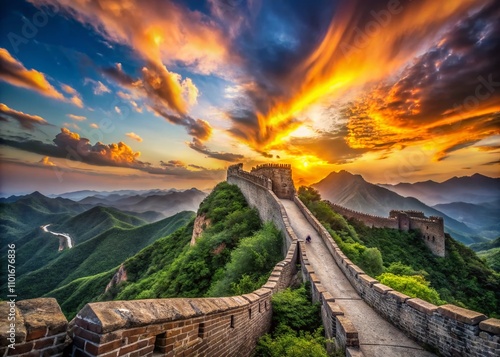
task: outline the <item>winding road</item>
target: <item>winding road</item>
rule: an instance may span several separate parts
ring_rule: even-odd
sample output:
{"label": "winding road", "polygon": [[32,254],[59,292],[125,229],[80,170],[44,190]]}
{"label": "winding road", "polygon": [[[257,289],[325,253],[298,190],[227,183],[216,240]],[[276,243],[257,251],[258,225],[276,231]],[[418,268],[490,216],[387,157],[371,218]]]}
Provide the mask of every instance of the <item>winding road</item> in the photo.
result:
{"label": "winding road", "polygon": [[307,235],[311,236],[312,242],[306,246],[307,257],[316,274],[320,278],[322,285],[335,297],[335,302],[339,305],[358,331],[361,350],[365,357],[428,357],[436,355],[427,351],[394,326],[380,316],[366,303],[361,298],[337,265],[321,238],[293,201],[285,199],[281,199],[292,227],[298,238],[304,240]]}
{"label": "winding road", "polygon": [[[56,236],[66,239],[66,245],[70,250],[73,246],[72,240],[71,238],[68,234],[64,233],[59,233],[50,231],[47,227],[48,227],[52,224],[48,224],[41,227],[44,232],[50,233]],[[63,250],[62,246],[60,243],[59,251]]]}

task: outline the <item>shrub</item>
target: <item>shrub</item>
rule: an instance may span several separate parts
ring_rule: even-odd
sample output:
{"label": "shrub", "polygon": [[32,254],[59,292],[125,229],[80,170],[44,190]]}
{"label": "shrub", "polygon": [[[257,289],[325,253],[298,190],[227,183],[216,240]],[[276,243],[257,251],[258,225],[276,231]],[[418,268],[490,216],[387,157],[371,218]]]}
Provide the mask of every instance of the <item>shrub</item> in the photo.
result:
{"label": "shrub", "polygon": [[430,283],[421,275],[407,276],[401,276],[390,273],[384,273],[377,277],[380,282],[398,291],[411,297],[417,297],[437,305],[445,303],[440,297],[437,291],[429,286]]}

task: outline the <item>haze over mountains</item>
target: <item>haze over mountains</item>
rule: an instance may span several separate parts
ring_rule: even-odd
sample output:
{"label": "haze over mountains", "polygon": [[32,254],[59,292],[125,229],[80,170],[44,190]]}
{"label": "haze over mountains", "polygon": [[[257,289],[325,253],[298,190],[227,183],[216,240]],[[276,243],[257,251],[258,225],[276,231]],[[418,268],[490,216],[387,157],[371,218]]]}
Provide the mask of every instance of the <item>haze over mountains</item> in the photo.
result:
{"label": "haze over mountains", "polygon": [[[168,217],[180,211],[196,211],[201,201],[205,198],[207,194],[195,188],[185,190],[178,190],[174,189],[166,190],[155,189],[147,190],[133,190],[101,191],[85,190],[66,193],[59,195],[50,195],[57,201],[45,201],[46,204],[51,205],[55,202],[66,202],[70,199],[75,207],[80,207],[79,211],[98,206],[105,207],[113,207],[125,212],[134,212],[136,216],[151,222]],[[37,192],[24,196],[12,196],[5,198],[0,198],[0,203],[6,203],[23,202],[32,198],[41,196],[48,200],[48,197],[44,196]]]}
{"label": "haze over mountains", "polygon": [[433,206],[438,204],[442,204],[456,202],[462,202],[479,204],[500,200],[500,178],[492,178],[479,174],[475,174],[471,176],[455,177],[440,183],[430,180],[422,182],[412,183],[400,183],[396,185],[380,184],[380,186],[384,187],[405,197],[414,197],[427,204]]}
{"label": "haze over mountains", "polygon": [[[498,208],[494,203],[481,205],[481,210],[471,215],[484,216],[480,221],[473,218],[464,219],[462,214],[455,208],[456,204],[444,207],[433,207],[414,197],[405,197],[385,187],[367,182],[359,175],[354,175],[346,171],[339,172],[333,172],[325,178],[312,186],[318,190],[323,198],[332,202],[357,211],[378,216],[387,217],[391,209],[415,210],[422,211],[428,216],[442,216],[445,221],[445,230],[456,239],[468,244],[496,237],[500,234],[500,230],[493,217],[498,217]],[[460,199],[464,196],[459,193],[460,185],[464,185],[464,195],[476,199],[489,197],[490,201],[494,199],[499,180],[475,174],[472,178],[463,178],[446,181],[445,187],[442,191],[447,194],[448,199],[452,198],[452,192],[456,193],[455,201]],[[439,192],[439,183],[432,183],[432,187],[435,192]],[[485,196],[489,189],[494,193],[487,196]],[[432,196],[432,192],[428,191],[427,196]],[[405,185],[407,193],[411,190]],[[470,224],[471,220],[477,224]],[[481,186],[479,182],[484,182]]]}

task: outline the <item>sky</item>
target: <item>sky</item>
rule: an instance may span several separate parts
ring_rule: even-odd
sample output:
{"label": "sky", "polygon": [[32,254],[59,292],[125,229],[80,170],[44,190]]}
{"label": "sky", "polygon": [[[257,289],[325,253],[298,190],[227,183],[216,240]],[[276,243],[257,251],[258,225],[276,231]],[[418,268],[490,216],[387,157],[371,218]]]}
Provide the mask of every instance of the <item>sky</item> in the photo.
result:
{"label": "sky", "polygon": [[37,190],[46,194],[86,189],[208,188],[225,179],[227,166],[241,162],[247,170],[260,163],[291,163],[296,186],[312,184],[334,171],[347,170],[375,183],[435,181],[477,173],[500,177],[500,2],[485,0],[435,1],[241,0],[26,0],[2,2],[0,31],[0,191],[2,195],[27,193]]}

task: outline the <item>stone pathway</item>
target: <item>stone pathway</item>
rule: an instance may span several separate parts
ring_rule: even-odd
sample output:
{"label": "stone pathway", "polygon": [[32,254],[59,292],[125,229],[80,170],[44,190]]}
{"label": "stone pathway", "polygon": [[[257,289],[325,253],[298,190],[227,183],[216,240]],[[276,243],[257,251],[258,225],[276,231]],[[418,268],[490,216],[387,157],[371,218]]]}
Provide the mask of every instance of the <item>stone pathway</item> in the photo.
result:
{"label": "stone pathway", "polygon": [[435,355],[425,350],[401,331],[380,316],[367,304],[362,300],[338,266],[325,245],[310,223],[306,219],[294,202],[286,199],[280,199],[289,217],[290,223],[298,238],[304,240],[307,235],[311,235],[312,243],[306,245],[308,259],[323,286],[335,297],[335,302],[339,305],[358,331],[361,350],[365,357],[429,357]]}

